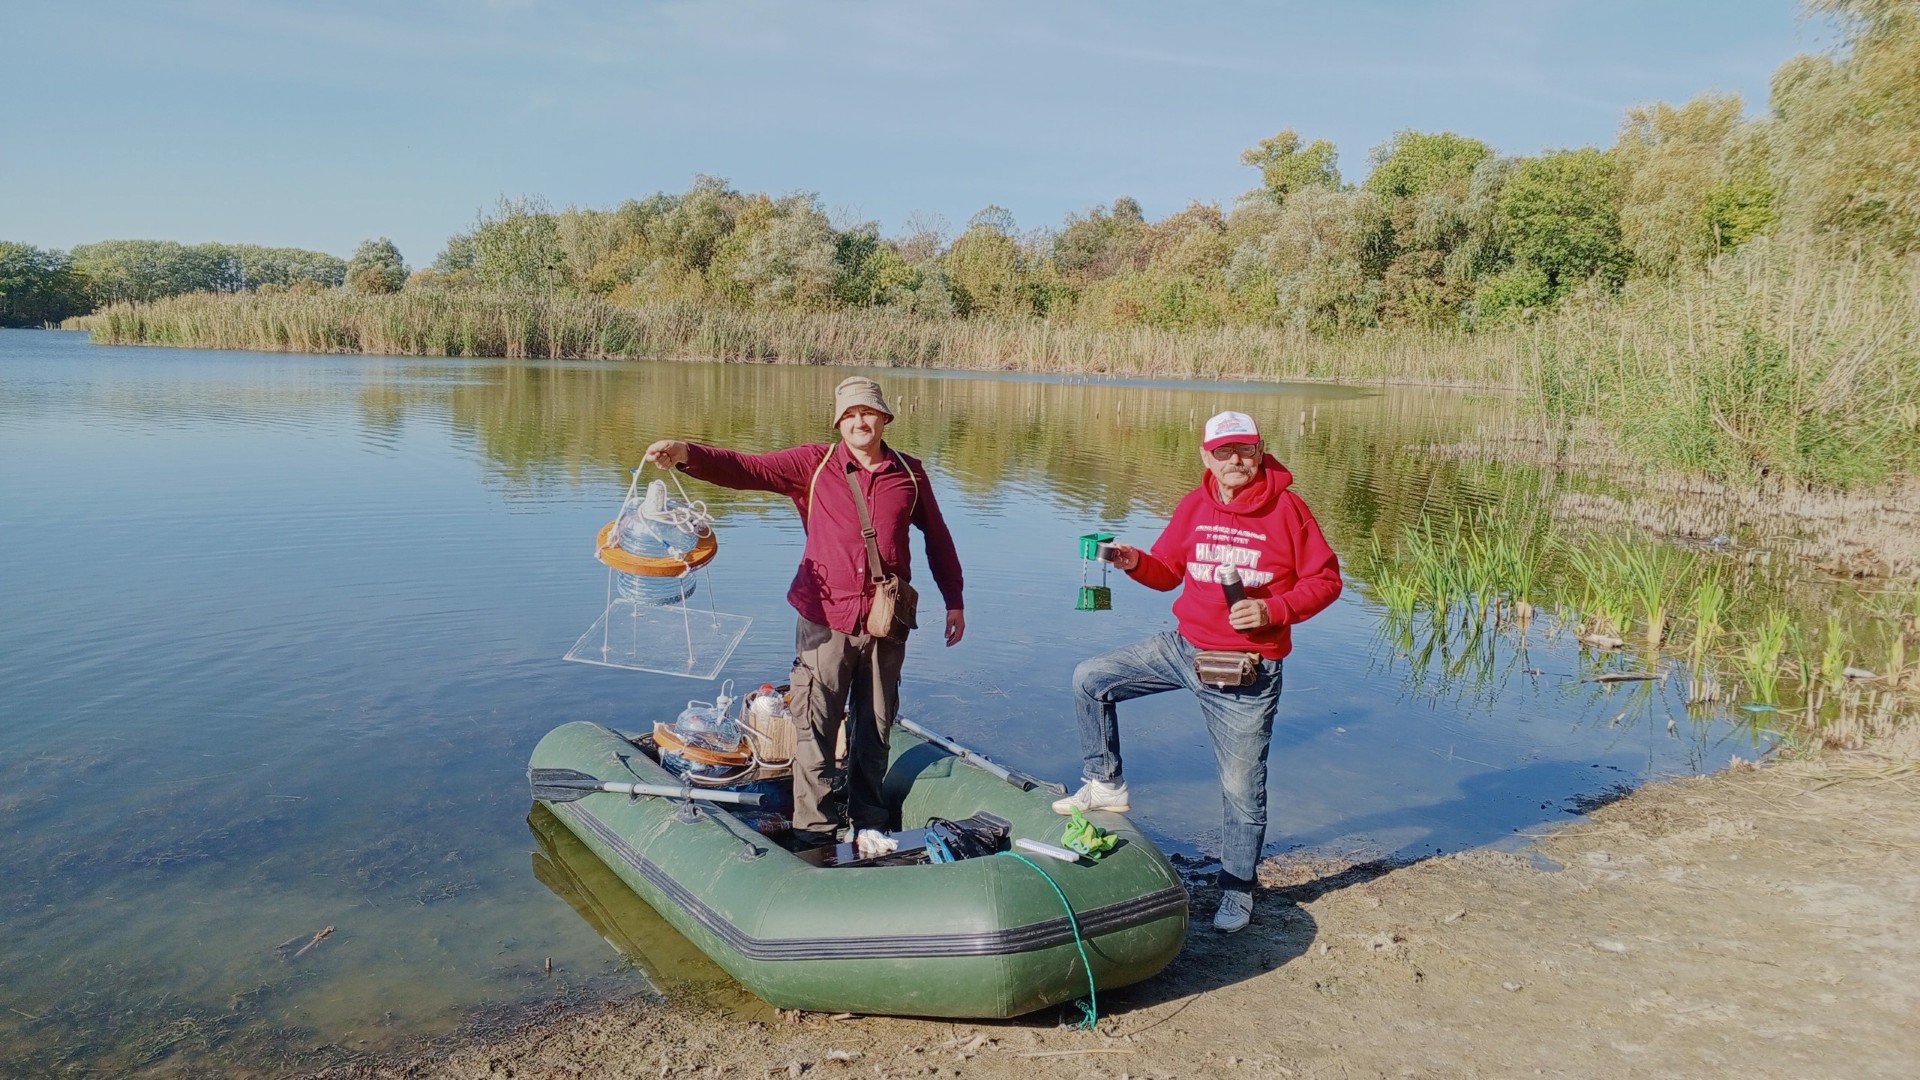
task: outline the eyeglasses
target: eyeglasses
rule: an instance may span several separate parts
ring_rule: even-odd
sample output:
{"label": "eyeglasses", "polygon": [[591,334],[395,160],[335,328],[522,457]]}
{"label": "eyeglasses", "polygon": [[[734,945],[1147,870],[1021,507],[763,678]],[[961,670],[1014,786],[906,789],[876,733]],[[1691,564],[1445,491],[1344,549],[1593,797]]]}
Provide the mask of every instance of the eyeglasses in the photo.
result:
{"label": "eyeglasses", "polygon": [[1258,443],[1230,443],[1213,448],[1210,453],[1215,460],[1224,461],[1234,458],[1254,458],[1259,455],[1260,447]]}

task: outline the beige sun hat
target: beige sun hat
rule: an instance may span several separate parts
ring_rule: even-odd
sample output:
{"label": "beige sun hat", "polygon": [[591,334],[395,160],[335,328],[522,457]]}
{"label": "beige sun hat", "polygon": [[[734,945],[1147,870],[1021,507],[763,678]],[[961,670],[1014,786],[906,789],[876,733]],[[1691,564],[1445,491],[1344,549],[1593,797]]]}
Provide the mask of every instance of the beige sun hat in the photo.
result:
{"label": "beige sun hat", "polygon": [[885,401],[880,385],[873,379],[860,376],[849,376],[836,387],[833,423],[837,425],[849,409],[858,406],[866,406],[884,414],[890,421],[895,416]]}

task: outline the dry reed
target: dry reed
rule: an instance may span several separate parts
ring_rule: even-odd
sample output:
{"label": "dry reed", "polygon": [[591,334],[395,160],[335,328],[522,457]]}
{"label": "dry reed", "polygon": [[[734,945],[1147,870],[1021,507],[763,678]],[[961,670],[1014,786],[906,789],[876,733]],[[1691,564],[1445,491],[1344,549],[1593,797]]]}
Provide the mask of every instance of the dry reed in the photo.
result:
{"label": "dry reed", "polygon": [[1287,327],[1229,327],[1181,334],[1149,328],[1106,330],[1034,320],[934,319],[874,310],[808,313],[680,304],[627,308],[591,299],[545,299],[524,294],[421,291],[390,296],[191,294],[142,305],[116,304],[69,324],[92,331],[96,342],[296,352],[561,359],[712,359],[726,361],[1066,373],[1127,377],[1197,379],[1304,379],[1519,387],[1527,374],[1520,338],[1382,331],[1334,341]]}

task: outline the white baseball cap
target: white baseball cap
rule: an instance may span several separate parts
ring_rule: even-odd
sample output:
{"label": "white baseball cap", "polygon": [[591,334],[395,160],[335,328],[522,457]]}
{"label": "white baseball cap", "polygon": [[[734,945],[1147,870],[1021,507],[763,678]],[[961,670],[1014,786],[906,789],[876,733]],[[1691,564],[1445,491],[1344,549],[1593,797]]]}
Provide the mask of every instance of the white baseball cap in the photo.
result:
{"label": "white baseball cap", "polygon": [[1242,412],[1226,411],[1215,415],[1206,422],[1203,439],[1203,449],[1210,451],[1221,445],[1240,443],[1255,443],[1261,440],[1255,420]]}

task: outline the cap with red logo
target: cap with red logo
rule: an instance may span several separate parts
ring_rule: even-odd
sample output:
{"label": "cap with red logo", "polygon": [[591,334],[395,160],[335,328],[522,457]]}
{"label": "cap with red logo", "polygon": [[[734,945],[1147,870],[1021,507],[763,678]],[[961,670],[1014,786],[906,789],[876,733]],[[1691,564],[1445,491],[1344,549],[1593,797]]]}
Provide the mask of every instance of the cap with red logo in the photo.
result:
{"label": "cap with red logo", "polygon": [[1220,446],[1238,443],[1258,443],[1260,436],[1255,421],[1246,414],[1227,410],[1208,419],[1204,428],[1203,449],[1210,451]]}

